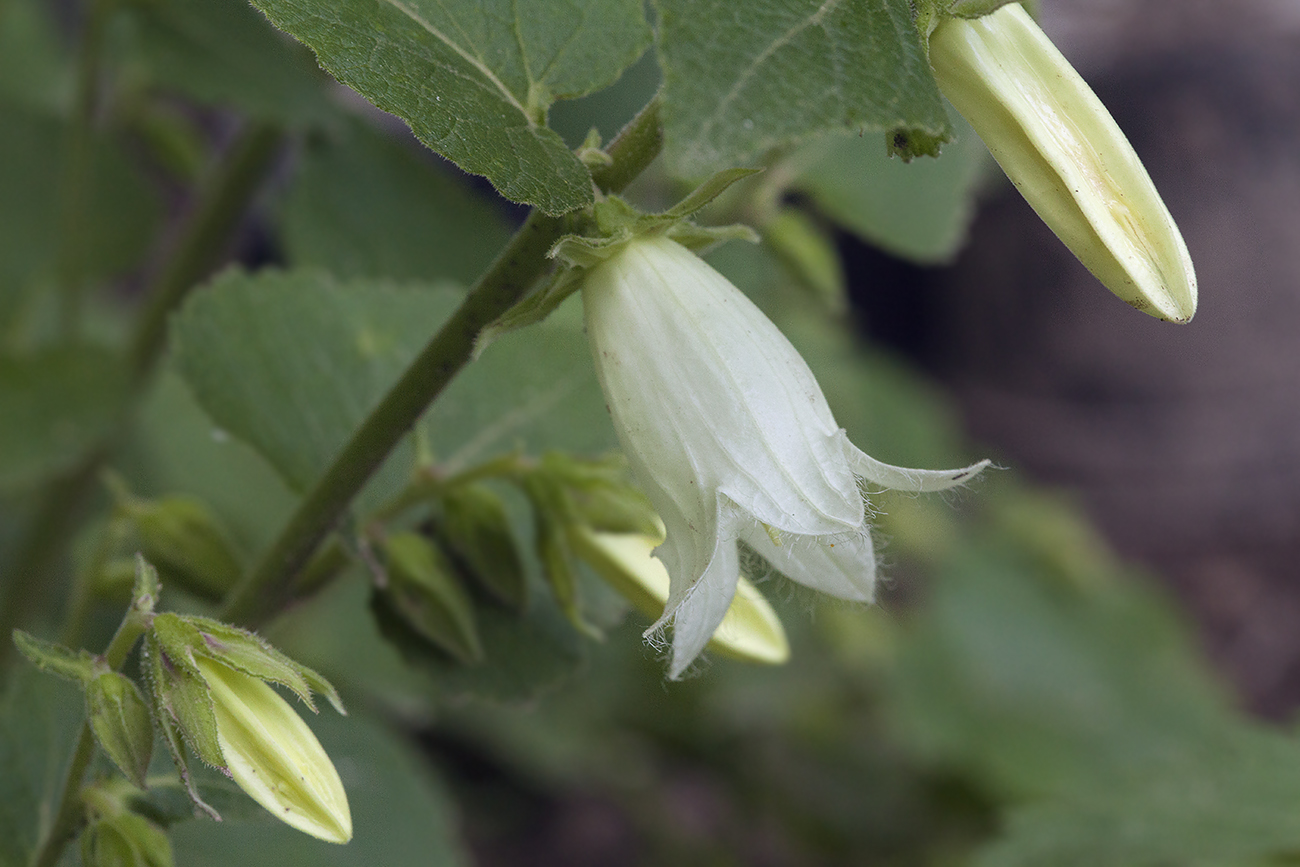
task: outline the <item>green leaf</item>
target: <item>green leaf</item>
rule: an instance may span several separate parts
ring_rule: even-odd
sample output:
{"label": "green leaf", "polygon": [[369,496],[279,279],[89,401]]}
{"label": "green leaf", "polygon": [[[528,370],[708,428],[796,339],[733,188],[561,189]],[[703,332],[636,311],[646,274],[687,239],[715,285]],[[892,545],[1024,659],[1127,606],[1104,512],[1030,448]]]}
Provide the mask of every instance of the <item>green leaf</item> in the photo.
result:
{"label": "green leaf", "polygon": [[245,819],[223,813],[223,823],[201,821],[179,824],[170,831],[177,863],[194,867],[226,867],[233,864],[306,864],[335,867],[369,864],[397,867],[456,867],[470,863],[456,834],[454,807],[440,782],[426,762],[392,731],[358,714],[344,719],[330,713],[311,718],[311,727],[338,770],[348,796],[356,834],[346,847],[315,840],[279,822],[264,811]]}
{"label": "green leaf", "polygon": [[807,194],[822,213],[864,240],[888,252],[926,265],[951,261],[962,246],[973,211],[978,183],[990,162],[986,149],[966,122],[955,113],[949,114],[957,135],[937,160],[915,160],[909,163],[887,156],[878,139],[838,135],[808,144],[785,163],[796,175],[789,187]]}
{"label": "green leaf", "polygon": [[284,210],[284,240],[290,261],[297,266],[322,266],[339,278],[452,279],[468,284],[482,272],[510,236],[500,214],[427,154],[417,154],[411,148],[358,122],[338,136],[319,136],[309,140]]}
{"label": "green leaf", "polygon": [[671,171],[692,178],[732,166],[754,163],[774,148],[832,131],[911,131],[947,138],[950,129],[906,0],[753,0],[741,4],[724,0],[656,0],[660,12],[659,56],[664,75],[665,148]]}
{"label": "green leaf", "polygon": [[70,102],[72,87],[71,65],[61,45],[55,22],[55,10],[39,0],[7,0],[0,4],[0,98],[51,112],[58,112]]}
{"label": "green leaf", "polygon": [[179,369],[203,407],[221,428],[253,446],[273,465],[291,488],[301,491],[309,487],[360,422],[459,301],[462,293],[448,285],[402,289],[389,284],[366,282],[343,285],[321,272],[264,272],[256,275],[229,273],[194,295],[175,318],[173,337]]}
{"label": "green leaf", "polygon": [[120,62],[145,75],[154,86],[167,91],[178,92],[203,103],[236,107],[255,116],[278,122],[302,123],[321,120],[338,114],[327,97],[328,79],[321,75],[309,51],[284,39],[246,0],[165,0],[128,5],[119,46]]}
{"label": "green leaf", "polygon": [[28,864],[44,819],[53,814],[55,797],[61,784],[65,763],[85,710],[79,691],[35,672],[16,670],[9,679],[0,702],[0,866],[21,867]]}
{"label": "green leaf", "polygon": [[25,658],[41,671],[85,685],[93,679],[95,672],[94,660],[87,651],[74,651],[61,645],[38,638],[20,629],[14,629],[11,639]]}
{"label": "green leaf", "polygon": [[1169,744],[1158,755],[1136,763],[1122,773],[1099,774],[1087,794],[1048,800],[1011,810],[1003,838],[982,850],[973,863],[979,867],[1090,867],[1102,864],[1147,867],[1176,864],[1204,867],[1290,863],[1300,845],[1300,751],[1294,737],[1259,729],[1241,720],[1218,739],[1197,744]]}
{"label": "green leaf", "polygon": [[[460,293],[448,285],[400,287],[378,282],[339,283],[319,272],[266,272],[255,275],[229,273],[194,295],[173,321],[177,365],[201,405],[221,429],[251,445],[299,492],[311,484],[356,427],[460,300]],[[452,473],[498,454],[521,448],[536,454],[552,448],[597,455],[616,443],[582,332],[580,305],[568,304],[544,324],[501,338],[452,382],[420,424],[443,469]]]}
{"label": "green leaf", "polygon": [[554,448],[580,455],[600,455],[618,445],[594,371],[583,327],[581,304],[571,298],[545,321],[497,339],[453,381],[422,422],[434,453],[448,472],[462,470],[494,456],[517,450],[536,456]]}
{"label": "green leaf", "polygon": [[554,100],[585,95],[611,83],[646,49],[650,35],[640,0],[571,0],[562,4],[547,0],[460,0],[438,3],[428,0],[343,0],[327,3],[308,0],[259,0],[258,5],[274,23],[311,47],[325,68],[379,107],[405,119],[420,140],[470,173],[484,175],[506,197],[558,215],[592,202],[589,172],[556,134],[545,125],[547,109]]}
{"label": "green leaf", "polygon": [[0,355],[0,488],[12,488],[29,485],[71,466],[90,447],[102,440],[114,427],[127,396],[126,374],[117,356],[103,349],[86,345],[69,345],[19,357]]}

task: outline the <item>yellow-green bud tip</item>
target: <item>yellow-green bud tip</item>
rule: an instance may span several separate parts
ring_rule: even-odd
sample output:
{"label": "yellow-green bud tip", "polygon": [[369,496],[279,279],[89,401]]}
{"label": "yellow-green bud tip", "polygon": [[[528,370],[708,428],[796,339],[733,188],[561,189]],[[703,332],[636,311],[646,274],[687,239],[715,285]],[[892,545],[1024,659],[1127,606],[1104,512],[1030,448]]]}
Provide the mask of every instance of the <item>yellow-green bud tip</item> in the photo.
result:
{"label": "yellow-green bud tip", "polygon": [[286,700],[259,678],[253,677],[212,659],[200,656],[194,659],[211,693],[220,749],[233,779],[248,795],[288,825],[327,842],[346,843],[352,838],[352,823],[345,791],[335,768],[313,733]]}
{"label": "yellow-green bud tip", "polygon": [[1119,298],[1139,310],[1168,321],[1184,324],[1192,319],[1197,306],[1197,284],[1191,260],[1181,234],[1132,147],[1103,104],[1020,5],[1014,2],[976,19],[948,18],[936,26],[929,43],[931,65],[942,92],[971,124],[1010,179],[1043,220],[1090,271]]}

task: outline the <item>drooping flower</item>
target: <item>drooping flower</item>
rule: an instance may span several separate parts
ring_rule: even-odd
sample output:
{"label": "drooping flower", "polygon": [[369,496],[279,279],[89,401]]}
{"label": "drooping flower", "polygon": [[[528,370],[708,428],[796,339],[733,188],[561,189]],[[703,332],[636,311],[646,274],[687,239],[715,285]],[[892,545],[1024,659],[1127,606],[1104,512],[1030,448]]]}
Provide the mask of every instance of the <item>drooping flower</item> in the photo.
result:
{"label": "drooping flower", "polygon": [[930,62],[941,91],[974,128],[1007,175],[1046,224],[1105,286],[1131,306],[1157,317],[1179,323],[1189,322],[1197,307],[1197,285],[1192,263],[1182,236],[1132,146],[1097,96],[1018,3],[1009,3],[982,18],[944,17],[929,36]]}
{"label": "drooping flower", "polygon": [[908,491],[935,491],[961,484],[984,468],[986,461],[958,470],[912,470],[881,463],[854,447],[835,421],[818,384],[803,359],[769,319],[723,276],[675,240],[653,233],[630,239],[588,273],[582,285],[587,331],[598,374],[621,443],[634,472],[666,526],[666,540],[655,552],[669,570],[670,590],[663,616],[651,630],[672,627],[671,677],[679,677],[711,639],[733,601],[739,573],[738,541],[744,541],[791,579],[842,599],[871,601],[877,573],[860,481]]}

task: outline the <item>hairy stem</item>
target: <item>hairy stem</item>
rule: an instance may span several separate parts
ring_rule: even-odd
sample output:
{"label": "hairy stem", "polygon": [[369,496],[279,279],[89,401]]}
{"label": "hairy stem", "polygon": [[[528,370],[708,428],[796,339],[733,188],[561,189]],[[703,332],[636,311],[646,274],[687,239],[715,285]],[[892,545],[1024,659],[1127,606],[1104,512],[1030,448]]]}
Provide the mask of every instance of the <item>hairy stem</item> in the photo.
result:
{"label": "hairy stem", "polygon": [[74,336],[80,324],[86,247],[87,212],[90,199],[92,136],[96,109],[99,99],[102,49],[106,20],[109,13],[108,4],[102,0],[92,0],[86,5],[80,33],[74,103],[67,131],[60,187],[60,239],[58,269],[59,305],[59,324],[65,339]]}
{"label": "hairy stem", "polygon": [[[31,867],[52,867],[59,862],[65,846],[75,835],[83,819],[84,811],[81,796],[82,781],[94,755],[95,740],[88,719],[82,726],[65,775],[53,821],[31,861]],[[112,670],[119,670],[134,645],[146,628],[145,620],[133,605],[123,619],[103,655],[106,662]]]}
{"label": "hairy stem", "polygon": [[[460,307],[440,329],[356,431],[312,489],[306,495],[261,560],[231,594],[221,616],[226,620],[253,626],[276,612],[290,600],[295,577],[325,538],[335,529],[353,499],[417,420],[471,358],[475,340],[482,330],[522,299],[551,265],[545,254],[568,228],[565,219],[548,217],[535,209],[494,262],[475,284]],[[619,135],[607,150],[613,162],[592,173],[596,184],[608,193],[621,190],[655,158],[663,142],[657,100],[653,100]]]}

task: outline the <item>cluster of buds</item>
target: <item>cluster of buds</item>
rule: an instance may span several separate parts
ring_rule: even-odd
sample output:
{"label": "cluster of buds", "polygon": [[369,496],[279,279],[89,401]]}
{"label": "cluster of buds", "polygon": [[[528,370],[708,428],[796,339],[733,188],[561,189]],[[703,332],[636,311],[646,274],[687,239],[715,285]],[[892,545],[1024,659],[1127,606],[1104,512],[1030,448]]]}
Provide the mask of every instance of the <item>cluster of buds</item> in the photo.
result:
{"label": "cluster of buds", "polygon": [[[312,708],[312,692],[322,693],[341,714],[344,710],[333,687],[314,671],[291,660],[253,633],[204,617],[154,612],[160,589],[156,570],[142,557],[137,557],[132,603],[108,653],[103,656],[73,651],[16,630],[14,638],[19,648],[38,667],[82,684],[86,698],[88,718],[96,743],[134,786],[145,789],[156,727],[160,730],[195,808],[219,820],[219,815],[203,801],[189,774],[185,744],[206,763],[224,773],[270,813],[291,826],[323,840],[345,844],[352,836],[350,810],[340,778],[320,743],[293,708],[269,684],[287,687]],[[170,864],[171,859],[163,832],[122,806],[123,800],[101,785],[82,794],[93,816],[82,846],[88,863]],[[115,670],[142,635],[146,690]]]}

